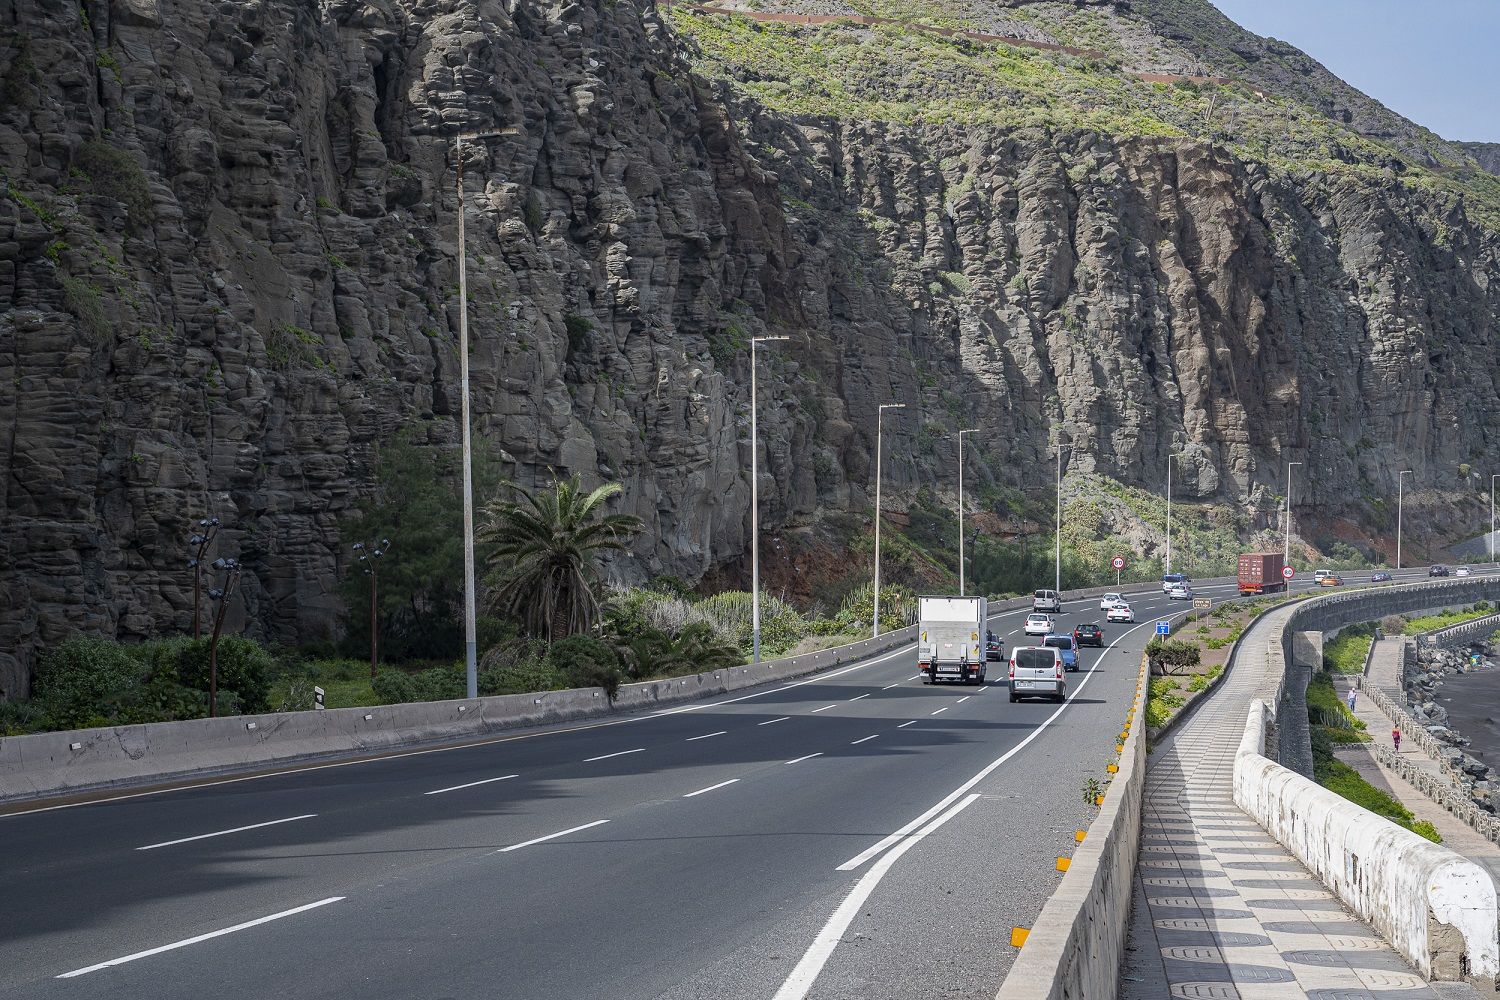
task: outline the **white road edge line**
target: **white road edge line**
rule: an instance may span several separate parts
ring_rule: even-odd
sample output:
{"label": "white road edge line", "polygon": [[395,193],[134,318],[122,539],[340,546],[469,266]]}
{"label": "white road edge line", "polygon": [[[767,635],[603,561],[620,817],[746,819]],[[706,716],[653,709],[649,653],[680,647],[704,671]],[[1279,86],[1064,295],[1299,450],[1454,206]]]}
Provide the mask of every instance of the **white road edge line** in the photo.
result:
{"label": "white road edge line", "polygon": [[809,714],[816,714],[827,710],[836,707],[836,705],[831,704],[819,709],[814,710]]}
{"label": "white road edge line", "polygon": [[783,762],[786,764],[793,764],[817,757],[824,754],[821,752],[817,752]]}
{"label": "white road edge line", "polygon": [[296,816],[209,833],[138,847],[134,850],[141,851],[154,849],[251,830],[314,817],[318,814],[304,814]]}
{"label": "white road edge line", "polygon": [[913,835],[906,837],[900,845],[886,854],[858,881],[815,938],[776,994],[773,1000],[804,1000],[827,961],[868,898],[887,872],[904,853],[932,832],[953,818],[979,798],[977,793],[964,798]]}
{"label": "white road edge line", "polygon": [[763,726],[783,721],[787,721],[790,717],[781,717],[779,718],[765,721],[757,724],[759,726]]}
{"label": "white road edge line", "polygon": [[505,853],[517,850],[525,847],[552,840],[574,833],[608,823],[609,819],[603,819],[578,826],[529,840],[500,849],[497,853]]}
{"label": "white road edge line", "polygon": [[686,742],[696,741],[727,734],[727,731],[719,731],[689,738],[686,738]]}
{"label": "white road edge line", "polygon": [[1067,700],[1020,742],[994,761],[987,765],[924,813],[835,869],[843,871],[856,869],[904,837],[972,788],[1038,737],[1073,701],[1095,674],[1095,669],[1105,656],[1121,639],[1148,624],[1154,625],[1154,621],[1141,623],[1123,632],[1101,651],[1094,664],[1068,696]]}
{"label": "white road edge line", "polygon": [[435,790],[423,793],[426,795],[432,795],[469,788],[490,783],[517,778],[517,773],[501,776]]}
{"label": "white road edge line", "polygon": [[854,741],[849,745],[858,745],[876,738],[879,734],[873,734],[871,735]]}
{"label": "white road edge line", "polygon": [[645,748],[638,748],[630,750],[622,751],[584,759],[584,762],[592,762],[640,752],[644,752]]}
{"label": "white road edge line", "polygon": [[736,778],[724,781],[683,795],[684,798],[693,797],[730,785],[739,781],[740,779]]}
{"label": "white road edge line", "polygon": [[294,915],[343,900],[344,896],[334,896],[225,928],[100,963],[56,976],[57,979],[78,977],[99,970],[127,963],[191,945]]}

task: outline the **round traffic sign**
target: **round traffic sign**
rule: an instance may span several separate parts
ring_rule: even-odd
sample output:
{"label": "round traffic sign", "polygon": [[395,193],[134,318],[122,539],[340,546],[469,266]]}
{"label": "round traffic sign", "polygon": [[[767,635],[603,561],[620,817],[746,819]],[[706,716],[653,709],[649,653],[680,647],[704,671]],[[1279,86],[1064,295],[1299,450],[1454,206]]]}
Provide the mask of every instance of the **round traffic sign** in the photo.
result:
{"label": "round traffic sign", "polygon": [[1294,577],[1294,570],[1292,566],[1285,566],[1282,571],[1282,574],[1285,579],[1289,580]]}
{"label": "round traffic sign", "polygon": [[1119,570],[1123,568],[1125,564],[1124,558],[1116,554],[1111,561],[1112,568]]}

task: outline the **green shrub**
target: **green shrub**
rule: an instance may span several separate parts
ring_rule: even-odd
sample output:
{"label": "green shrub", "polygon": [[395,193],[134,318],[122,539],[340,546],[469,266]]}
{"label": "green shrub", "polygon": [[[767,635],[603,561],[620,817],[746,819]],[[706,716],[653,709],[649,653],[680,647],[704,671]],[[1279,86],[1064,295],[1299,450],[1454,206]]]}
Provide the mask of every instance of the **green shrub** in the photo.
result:
{"label": "green shrub", "polygon": [[[216,653],[219,715],[233,714],[225,708],[225,698],[230,697],[238,711],[251,714],[269,711],[270,684],[276,665],[270,654],[256,642],[243,636],[229,635],[220,637]],[[210,638],[183,641],[177,648],[177,672],[182,685],[202,691],[208,691],[210,668]]]}
{"label": "green shrub", "polygon": [[547,654],[547,663],[565,678],[570,687],[602,687],[611,701],[616,697],[622,677],[618,659],[613,649],[600,640],[585,635],[571,635],[552,643]]}
{"label": "green shrub", "polygon": [[97,638],[75,636],[42,657],[36,669],[32,698],[53,728],[66,729],[109,725],[122,708],[136,700],[146,671],[141,662],[133,658],[121,644]]}
{"label": "green shrub", "polygon": [[1373,642],[1374,630],[1373,622],[1348,626],[1340,630],[1338,636],[1324,644],[1323,659],[1324,670],[1342,674],[1359,674],[1363,672],[1365,661]]}
{"label": "green shrub", "polygon": [[526,659],[480,672],[479,689],[481,695],[503,695],[560,690],[569,686],[566,677],[552,665],[540,659]]}
{"label": "green shrub", "polygon": [[1176,678],[1152,678],[1149,682],[1146,709],[1146,717],[1148,728],[1158,728],[1166,723],[1186,701],[1178,692]]}
{"label": "green shrub", "polygon": [[124,204],[132,223],[139,224],[149,222],[153,216],[153,204],[145,173],[131,154],[104,141],[95,139],[85,143],[78,153],[77,164],[91,179],[96,193]]}
{"label": "green shrub", "polygon": [[62,288],[65,307],[77,317],[82,328],[93,341],[103,343],[109,339],[111,331],[98,289],[86,279],[66,275],[58,279]]}

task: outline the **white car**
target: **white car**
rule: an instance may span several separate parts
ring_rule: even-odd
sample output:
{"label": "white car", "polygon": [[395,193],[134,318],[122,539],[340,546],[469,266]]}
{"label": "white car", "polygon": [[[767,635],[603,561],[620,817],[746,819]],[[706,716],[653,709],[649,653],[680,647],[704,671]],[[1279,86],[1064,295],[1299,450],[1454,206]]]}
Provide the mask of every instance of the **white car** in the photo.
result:
{"label": "white car", "polygon": [[1190,587],[1184,583],[1181,583],[1173,585],[1167,593],[1168,600],[1193,600],[1193,593]]}
{"label": "white car", "polygon": [[1029,636],[1034,635],[1044,636],[1054,631],[1054,623],[1051,616],[1039,613],[1031,613],[1027,617],[1024,624],[1024,633]]}
{"label": "white car", "polygon": [[1136,621],[1133,610],[1128,603],[1121,602],[1107,609],[1106,622],[1121,622],[1132,623]]}
{"label": "white car", "polygon": [[1114,606],[1127,603],[1124,598],[1120,593],[1111,592],[1103,595],[1100,600],[1099,606],[1100,610],[1107,610]]}
{"label": "white car", "polygon": [[1187,575],[1182,573],[1172,573],[1170,574],[1165,574],[1162,579],[1162,589],[1163,593],[1170,593],[1173,587],[1180,585],[1186,586],[1190,585],[1190,581]]}
{"label": "white car", "polygon": [[1459,565],[1455,571],[1455,575],[1459,577],[1466,577],[1471,575],[1472,571],[1470,567],[1466,565]]}
{"label": "white car", "polygon": [[1314,582],[1319,583],[1325,578],[1332,575],[1330,570],[1324,569],[1318,569],[1314,575]]}

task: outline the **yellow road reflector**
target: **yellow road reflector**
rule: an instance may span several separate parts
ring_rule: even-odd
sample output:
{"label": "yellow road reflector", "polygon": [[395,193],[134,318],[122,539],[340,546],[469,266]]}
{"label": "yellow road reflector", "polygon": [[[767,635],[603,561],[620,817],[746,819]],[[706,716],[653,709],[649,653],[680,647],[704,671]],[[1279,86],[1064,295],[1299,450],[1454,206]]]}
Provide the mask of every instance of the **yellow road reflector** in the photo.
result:
{"label": "yellow road reflector", "polygon": [[1117,744],[1115,749],[1116,753],[1123,753],[1124,749],[1123,743]]}
{"label": "yellow road reflector", "polygon": [[1012,947],[1019,948],[1023,946],[1029,935],[1029,928],[1017,927],[1012,927],[1011,942]]}
{"label": "yellow road reflector", "polygon": [[1105,797],[1102,793],[1095,798],[1096,806],[1102,806]]}
{"label": "yellow road reflector", "polygon": [[1107,766],[1107,772],[1112,774],[1117,773],[1119,769],[1117,764],[1112,763]]}
{"label": "yellow road reflector", "polygon": [[1075,830],[1075,841],[1080,843],[1084,841],[1086,836],[1086,830]]}
{"label": "yellow road reflector", "polygon": [[1056,860],[1056,870],[1060,872],[1066,872],[1070,865],[1070,859],[1065,857],[1058,857]]}

